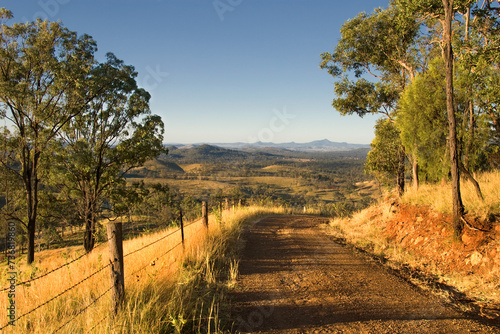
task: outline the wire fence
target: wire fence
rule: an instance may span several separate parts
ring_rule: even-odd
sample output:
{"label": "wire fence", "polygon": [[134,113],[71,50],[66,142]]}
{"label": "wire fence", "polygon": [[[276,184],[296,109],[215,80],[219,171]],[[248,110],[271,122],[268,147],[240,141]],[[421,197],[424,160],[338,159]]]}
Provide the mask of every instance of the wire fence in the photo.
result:
{"label": "wire fence", "polygon": [[129,253],[124,255],[124,259],[125,258],[136,253],[141,251],[171,236],[180,231],[180,227],[172,232],[142,247]]}
{"label": "wire fence", "polygon": [[[122,261],[125,258],[138,253],[158,243],[171,237],[180,231],[182,235],[182,240],[171,247],[160,255],[156,255],[149,260],[146,265],[142,266],[130,273],[127,277],[133,276],[146,269],[152,261],[156,261],[170,253],[180,246],[184,244],[184,233],[183,229],[195,224],[205,221],[202,216],[202,219],[195,220],[184,226],[181,219],[181,226],[161,237],[124,255]],[[113,266],[110,259],[110,263],[94,271],[82,279],[57,294],[56,295],[26,312],[18,316],[12,321],[0,326],[0,331],[4,330],[15,323],[42,308],[52,302],[58,299],[106,269]],[[78,311],[69,319],[57,328],[53,333],[57,333],[88,310],[106,295],[113,291],[115,286],[111,285],[89,303]],[[35,281],[45,278],[70,265],[82,259],[86,254],[82,254],[68,262],[36,277],[16,283],[16,286],[26,286]],[[109,314],[94,325],[88,332],[91,332],[101,323],[109,317]],[[121,240],[121,236],[117,239],[113,236],[104,241],[109,243],[111,248],[111,243],[116,239]],[[2,292],[9,290],[10,286],[0,290]]]}
{"label": "wire fence", "polygon": [[[86,333],[92,333],[97,327],[98,326],[102,323],[107,319],[109,318],[109,315],[107,315],[105,316],[95,324],[88,330],[87,331]],[[73,318],[72,320],[74,320]]]}
{"label": "wire fence", "polygon": [[89,279],[94,276],[101,272],[105,269],[111,266],[109,264],[89,275],[75,284],[61,292],[60,293],[41,304],[37,306],[29,311],[19,316],[12,322],[0,327],[0,330],[2,330],[9,326],[11,323],[19,321],[19,319],[23,318],[28,315],[32,313],[46,305],[62,296],[73,289]]}
{"label": "wire fence", "polygon": [[[62,243],[56,239],[46,240],[44,236],[46,234],[42,231],[43,232],[36,232],[35,239],[35,248],[38,248],[38,251],[49,249],[49,247],[54,246],[58,248],[62,246]],[[84,225],[79,226],[73,226],[74,231],[69,229],[64,232],[59,230],[55,232],[60,236],[61,239],[67,238],[68,239],[81,239],[87,232]],[[0,239],[0,253],[4,253],[8,250],[7,245],[7,236],[3,235]],[[95,247],[97,247],[107,242],[107,240],[100,240],[99,231],[93,231],[97,237]],[[22,255],[27,248],[27,239],[25,238],[23,242],[18,246]]]}
{"label": "wire fence", "polygon": [[[81,259],[87,255],[89,255],[87,253],[83,253],[72,260],[58,267],[52,269],[45,273],[27,280],[19,282],[16,282],[16,286],[21,286],[26,285],[45,277],[55,272],[76,262]],[[109,242],[110,239],[108,239],[95,245],[96,248],[101,245],[105,243]],[[10,285],[0,290],[1,293],[10,289]]]}
{"label": "wire fence", "polygon": [[105,295],[110,292],[113,288],[113,286],[110,286],[109,288],[96,298],[90,303],[75,314],[75,316],[70,319],[62,325],[56,329],[53,333],[57,333],[59,331],[67,325],[74,320],[80,315],[86,311],[100,299]]}

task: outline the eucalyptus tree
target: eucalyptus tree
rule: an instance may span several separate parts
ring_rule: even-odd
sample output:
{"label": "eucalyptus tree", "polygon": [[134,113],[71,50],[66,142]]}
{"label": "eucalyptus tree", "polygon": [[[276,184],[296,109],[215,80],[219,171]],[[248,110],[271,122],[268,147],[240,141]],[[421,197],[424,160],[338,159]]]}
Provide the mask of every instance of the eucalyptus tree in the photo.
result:
{"label": "eucalyptus tree", "polygon": [[58,156],[64,178],[64,192],[76,204],[80,217],[85,223],[84,248],[89,253],[94,247],[98,215],[102,210],[105,202],[112,205],[111,200],[126,187],[124,175],[131,169],[143,165],[146,161],[166,152],[163,145],[164,124],[159,116],[151,114],[149,106],[150,94],[137,86],[136,79],[137,73],[132,66],[126,65],[112,54],[108,52],[106,62],[99,64],[92,69],[90,83],[88,88],[93,98],[76,116],[66,123],[59,135],[61,144]]}
{"label": "eucalyptus tree", "polygon": [[87,95],[80,87],[84,86],[94,62],[94,54],[96,46],[93,40],[87,35],[79,36],[65,28],[59,23],[39,20],[32,22],[7,25],[6,21],[12,17],[12,13],[4,8],[0,10],[2,23],[0,27],[0,117],[6,121],[7,127],[12,130],[8,137],[10,157],[16,161],[14,165],[2,159],[2,166],[21,181],[25,195],[25,215],[20,219],[27,229],[28,241],[27,263],[32,263],[34,259],[34,243],[39,201],[40,183],[43,179],[45,170],[42,164],[44,158],[51,153],[51,145],[59,132],[70,120],[81,112],[82,106],[86,103]]}
{"label": "eucalyptus tree", "polygon": [[[361,13],[354,18],[345,22],[341,29],[341,38],[332,53],[325,52],[321,55],[322,61],[320,67],[327,70],[333,76],[339,79],[335,84],[333,106],[343,115],[356,114],[361,117],[368,114],[381,114],[393,121],[400,94],[422,66],[422,57],[419,57],[419,24],[413,16],[401,11],[398,6],[391,5],[387,10],[377,9],[371,14]],[[397,170],[397,186],[399,195],[404,192],[405,154],[403,145],[398,148],[399,160],[399,166]]]}
{"label": "eucalyptus tree", "polygon": [[[461,162],[457,132],[456,106],[454,85],[455,73],[454,65],[456,60],[456,53],[454,47],[454,37],[463,25],[458,18],[466,16],[466,23],[465,36],[469,37],[469,16],[471,9],[478,13],[478,18],[489,17],[485,35],[491,36],[494,41],[493,54],[498,53],[498,37],[493,37],[490,32],[498,32],[498,20],[491,20],[492,17],[498,17],[498,9],[492,8],[490,0],[480,1],[484,4],[489,4],[486,13],[478,1],[470,0],[396,0],[397,6],[408,14],[417,15],[422,22],[437,21],[441,26],[441,35],[439,41],[444,62],[444,70],[446,81],[446,104],[448,127],[448,140],[450,165],[452,180],[452,206],[454,234],[458,240],[461,236],[464,225],[464,207],[461,196],[460,181],[461,172],[460,168]],[[459,25],[454,25],[454,21],[458,21]],[[492,58],[497,60],[497,55]]]}

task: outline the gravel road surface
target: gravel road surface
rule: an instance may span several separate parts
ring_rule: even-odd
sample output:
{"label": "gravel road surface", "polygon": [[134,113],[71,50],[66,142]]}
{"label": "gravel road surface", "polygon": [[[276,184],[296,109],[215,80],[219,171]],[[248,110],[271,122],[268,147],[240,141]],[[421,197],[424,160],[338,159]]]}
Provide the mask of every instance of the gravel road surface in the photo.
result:
{"label": "gravel road surface", "polygon": [[235,323],[234,331],[238,333],[500,333],[499,329],[474,320],[446,305],[436,297],[421,291],[369,258],[335,242],[325,234],[320,225],[328,222],[323,218],[300,216],[279,216],[261,219],[251,226],[244,236],[238,288],[232,295],[231,317]]}

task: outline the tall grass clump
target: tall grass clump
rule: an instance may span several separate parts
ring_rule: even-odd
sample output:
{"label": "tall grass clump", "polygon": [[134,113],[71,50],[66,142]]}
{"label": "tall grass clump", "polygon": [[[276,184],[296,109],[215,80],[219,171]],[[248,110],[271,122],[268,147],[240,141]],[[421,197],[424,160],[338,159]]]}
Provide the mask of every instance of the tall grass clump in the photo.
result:
{"label": "tall grass clump", "polygon": [[[107,244],[100,245],[92,252],[67,266],[33,282],[16,287],[16,315],[18,319],[14,326],[8,326],[2,332],[11,333],[217,333],[230,326],[224,310],[227,305],[227,292],[235,285],[238,269],[235,245],[245,223],[263,215],[284,213],[284,209],[250,207],[224,211],[220,223],[216,223],[215,217],[210,216],[208,231],[200,220],[185,225],[185,245],[180,244],[181,238],[178,228],[171,228],[124,242],[125,298],[117,315],[112,314],[109,289],[111,285]],[[73,247],[67,249],[42,252],[36,255],[40,259],[31,266],[26,266],[20,258],[17,262],[18,283],[41,275],[83,255],[83,247]],[[5,263],[1,273],[1,287],[7,286],[8,270]],[[0,308],[6,310],[9,303],[7,292],[3,292],[0,302]],[[0,327],[8,323],[6,311],[0,317]],[[45,305],[42,304],[69,289],[70,290]],[[40,307],[29,314],[22,316],[39,306]]]}

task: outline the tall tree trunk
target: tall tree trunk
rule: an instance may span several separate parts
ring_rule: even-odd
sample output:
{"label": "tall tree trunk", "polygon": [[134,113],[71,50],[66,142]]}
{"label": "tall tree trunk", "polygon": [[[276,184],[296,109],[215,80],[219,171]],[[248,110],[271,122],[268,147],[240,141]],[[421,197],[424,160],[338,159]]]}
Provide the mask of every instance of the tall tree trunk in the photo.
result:
{"label": "tall tree trunk", "polygon": [[[470,157],[472,153],[472,147],[473,141],[475,134],[475,126],[474,107],[474,103],[472,98],[473,94],[471,85],[469,85],[468,90],[468,96],[470,100],[468,102],[468,108],[469,118],[464,117],[464,129],[468,129],[468,133],[466,145],[464,154],[463,163],[464,167],[467,172],[470,168]],[[470,16],[471,12],[469,7],[465,15],[465,33],[464,40],[466,43],[469,39],[470,31]]]}
{"label": "tall tree trunk", "polygon": [[413,154],[412,159],[412,173],[413,183],[413,187],[415,191],[418,190],[419,186],[418,166],[418,159],[416,155],[417,154]]}
{"label": "tall tree trunk", "polygon": [[443,56],[445,64],[446,74],[446,86],[447,108],[449,131],[449,141],[452,183],[452,196],[453,212],[452,210],[453,220],[454,236],[458,241],[461,237],[463,228],[463,221],[464,209],[461,197],[460,186],[460,175],[458,153],[458,146],[456,128],[456,122],[454,102],[453,71],[453,54],[451,34],[452,30],[452,24],[454,12],[453,8],[454,0],[443,0],[445,14],[445,18],[443,24]]}
{"label": "tall tree trunk", "polygon": [[30,264],[34,262],[36,226],[38,203],[38,161],[40,156],[40,152],[32,152],[29,148],[25,147],[23,154],[23,181],[26,193],[27,207],[27,217],[28,221],[27,228],[28,243],[27,248],[27,263]]}
{"label": "tall tree trunk", "polygon": [[88,219],[85,224],[84,241],[84,248],[87,253],[91,252],[93,250],[95,243],[94,233],[95,231],[95,224],[93,220],[92,219]]}
{"label": "tall tree trunk", "polygon": [[28,240],[27,249],[27,263],[30,264],[34,262],[35,245],[36,227],[36,216],[33,211],[33,187],[30,176],[29,168],[28,166],[28,171],[25,171],[24,180],[26,190],[27,202],[27,218],[28,216],[27,233]]}
{"label": "tall tree trunk", "polygon": [[28,235],[27,256],[27,263],[30,264],[34,262],[35,244],[35,236],[36,232],[35,227],[35,221],[30,219],[28,221]]}
{"label": "tall tree trunk", "polygon": [[397,190],[398,194],[400,197],[404,194],[405,188],[405,164],[406,156],[405,149],[403,145],[401,145],[399,149],[398,156],[399,157],[397,173]]}
{"label": "tall tree trunk", "polygon": [[85,221],[84,244],[84,248],[87,253],[91,252],[93,250],[95,243],[95,236],[94,236],[96,228],[96,222],[92,203],[87,203],[85,211]]}
{"label": "tall tree trunk", "polygon": [[472,149],[473,141],[475,134],[475,127],[474,106],[473,101],[469,101],[469,109],[468,130],[468,135],[465,149],[464,160],[464,165],[465,169],[469,170],[470,168],[470,157],[472,153]]}

